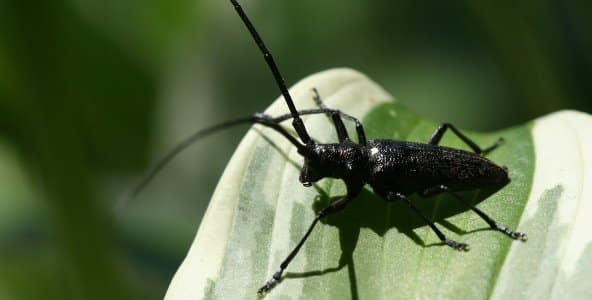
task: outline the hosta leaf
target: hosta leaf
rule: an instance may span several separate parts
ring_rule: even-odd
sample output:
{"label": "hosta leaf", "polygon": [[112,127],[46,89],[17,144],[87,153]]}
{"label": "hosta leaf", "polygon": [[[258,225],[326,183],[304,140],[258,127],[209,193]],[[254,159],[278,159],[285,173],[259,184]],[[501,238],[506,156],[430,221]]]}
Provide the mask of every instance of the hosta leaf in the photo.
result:
{"label": "hosta leaf", "polygon": [[[486,147],[502,136],[507,142],[487,156],[492,161],[509,169],[511,184],[491,195],[484,191],[474,191],[461,194],[500,223],[527,233],[530,239],[525,243],[512,240],[488,227],[477,215],[446,195],[429,198],[412,198],[450,238],[471,244],[471,252],[461,253],[440,244],[436,236],[421,219],[401,203],[385,203],[368,188],[343,212],[329,217],[318,226],[287,270],[282,281],[266,297],[272,299],[553,299],[561,298],[588,299],[592,296],[590,281],[592,273],[592,217],[591,186],[586,186],[592,166],[585,154],[592,153],[592,119],[586,114],[574,112],[559,112],[518,127],[491,133],[466,133],[479,144]],[[172,281],[166,299],[255,299],[257,290],[278,269],[281,262],[303,235],[318,210],[345,192],[344,185],[338,180],[322,180],[312,188],[303,188],[298,179],[302,159],[284,138],[265,128],[255,127],[246,135],[230,161],[218,185],[191,249]],[[438,124],[420,117],[396,102],[383,90],[363,75],[349,69],[336,69],[313,75],[296,84],[291,90],[299,109],[313,107],[311,88],[316,87],[328,106],[340,109],[362,119],[369,138],[383,138],[426,142]],[[334,129],[325,117],[305,117],[308,130],[318,140],[323,142],[336,141]],[[449,132],[442,141],[443,145],[468,149]],[[285,103],[279,99],[266,111],[273,115],[286,112]]]}

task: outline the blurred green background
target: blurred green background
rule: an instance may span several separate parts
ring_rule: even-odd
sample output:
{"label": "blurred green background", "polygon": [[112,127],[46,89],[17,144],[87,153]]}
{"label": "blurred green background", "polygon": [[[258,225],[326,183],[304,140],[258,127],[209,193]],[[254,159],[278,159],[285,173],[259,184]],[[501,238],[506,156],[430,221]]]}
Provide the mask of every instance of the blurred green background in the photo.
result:
{"label": "blurred green background", "polygon": [[[193,147],[168,166],[139,197],[128,203],[117,219],[114,215],[117,199],[152,161],[191,131],[222,120],[263,110],[279,93],[259,53],[227,0],[70,0],[34,1],[0,0],[0,299],[160,299],[192,241],[216,182],[245,128],[231,129]],[[475,130],[491,130],[514,125],[565,107],[592,112],[589,96],[592,85],[592,2],[562,1],[491,1],[301,0],[295,1],[245,0],[243,5],[271,49],[290,85],[312,73],[334,67],[349,66],[366,73],[402,102],[427,117]]]}

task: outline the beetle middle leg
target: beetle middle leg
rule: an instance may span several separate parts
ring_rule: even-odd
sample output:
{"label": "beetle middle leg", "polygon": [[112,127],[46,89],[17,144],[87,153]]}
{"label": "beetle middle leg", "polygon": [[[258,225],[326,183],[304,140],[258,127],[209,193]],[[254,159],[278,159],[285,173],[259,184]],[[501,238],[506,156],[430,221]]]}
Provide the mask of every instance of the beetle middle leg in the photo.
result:
{"label": "beetle middle leg", "polygon": [[498,223],[485,213],[473,205],[465,199],[456,193],[452,191],[445,185],[440,185],[427,189],[420,193],[420,195],[425,197],[430,196],[444,192],[448,193],[475,212],[480,217],[488,224],[491,228],[501,232],[514,239],[525,241],[527,240],[527,236],[525,233],[514,231],[510,229],[505,226]]}
{"label": "beetle middle leg", "polygon": [[461,132],[453,125],[449,123],[443,123],[435,130],[427,144],[438,145],[443,135],[446,131],[448,129],[452,130],[456,135],[476,153],[485,155],[499,146],[504,142],[504,138],[499,138],[495,143],[488,147],[484,148],[479,147],[475,142],[470,139]]}
{"label": "beetle middle leg", "polygon": [[386,201],[395,201],[402,200],[427,223],[434,232],[442,242],[456,250],[461,251],[469,251],[469,245],[465,243],[460,243],[455,241],[448,238],[439,230],[431,219],[422,211],[408,199],[404,194],[391,192],[387,194]]}
{"label": "beetle middle leg", "polygon": [[266,293],[274,287],[281,278],[284,271],[293,259],[297,254],[305,242],[320,219],[340,211],[344,209],[355,197],[354,195],[347,195],[342,198],[331,203],[323,209],[317,213],[315,218],[305,234],[293,250],[289,254],[280,265],[280,270],[275,273],[270,280],[269,280],[258,290],[258,294],[262,295]]}

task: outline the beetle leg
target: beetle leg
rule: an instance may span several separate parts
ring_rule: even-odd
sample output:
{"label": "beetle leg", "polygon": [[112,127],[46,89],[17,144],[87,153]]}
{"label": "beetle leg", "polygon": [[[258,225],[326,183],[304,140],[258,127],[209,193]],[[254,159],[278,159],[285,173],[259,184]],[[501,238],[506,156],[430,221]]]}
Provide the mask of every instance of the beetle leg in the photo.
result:
{"label": "beetle leg", "polygon": [[438,185],[427,189],[419,193],[422,196],[426,197],[430,196],[444,192],[447,192],[472,210],[484,220],[491,228],[501,232],[507,235],[513,239],[524,241],[528,240],[527,239],[527,235],[524,233],[514,231],[498,223],[482,211],[473,205],[455,192],[450,191],[446,185]]}
{"label": "beetle leg", "polygon": [[275,273],[270,280],[265,283],[257,292],[260,295],[264,295],[270,290],[279,282],[284,271],[299,251],[304,243],[307,239],[318,222],[322,218],[340,211],[344,209],[350,201],[354,199],[354,196],[347,195],[342,198],[331,203],[326,207],[319,212],[312,223],[309,227],[307,231],[296,246],[289,254],[280,265],[280,270]]}
{"label": "beetle leg", "polygon": [[483,219],[491,228],[501,232],[514,239],[523,241],[527,241],[527,236],[525,233],[514,231],[498,223],[482,211],[463,198],[459,195],[453,192],[449,191],[447,192],[467,206]]}
{"label": "beetle leg", "polygon": [[[317,89],[316,88],[312,88],[312,90],[314,94],[313,99],[316,105],[320,108],[325,110],[329,110],[329,109],[323,102],[321,98]],[[327,114],[328,116],[330,115],[328,114]]]}
{"label": "beetle leg", "polygon": [[438,145],[443,135],[446,131],[448,129],[452,130],[456,135],[476,153],[485,155],[499,146],[504,142],[504,138],[499,138],[495,143],[490,146],[483,149],[470,139],[462,133],[453,125],[449,123],[443,123],[435,130],[427,144]]}
{"label": "beetle leg", "polygon": [[332,114],[331,112],[331,117],[334,123],[337,133],[339,142],[341,143],[349,139],[349,137],[347,131],[341,118],[339,112],[333,112]]}
{"label": "beetle leg", "polygon": [[[321,110],[325,110],[327,115],[331,117],[336,127],[338,136],[345,134],[347,138],[347,133],[343,124],[341,117],[345,118],[355,123],[356,131],[358,139],[358,143],[361,145],[366,145],[366,138],[364,130],[362,125],[360,121],[356,118],[346,114],[338,110],[331,109],[326,106],[323,102],[321,98],[317,89],[313,88],[312,90],[314,94],[313,99],[315,103]],[[343,127],[343,129],[339,129],[339,127]],[[339,131],[342,130],[342,133]],[[339,141],[342,142],[342,140]]]}
{"label": "beetle leg", "polygon": [[442,242],[456,250],[461,251],[469,251],[469,245],[465,243],[460,243],[455,241],[448,238],[439,230],[431,219],[427,216],[404,195],[400,193],[391,193],[393,192],[387,194],[387,201],[391,201],[402,200],[415,212],[426,222]]}
{"label": "beetle leg", "polygon": [[316,105],[321,109],[326,111],[326,115],[331,118],[337,131],[338,139],[340,143],[344,141],[349,138],[345,127],[342,119],[338,110],[332,110],[327,107],[322,101],[318,91],[315,87],[312,90],[314,94],[313,99]]}

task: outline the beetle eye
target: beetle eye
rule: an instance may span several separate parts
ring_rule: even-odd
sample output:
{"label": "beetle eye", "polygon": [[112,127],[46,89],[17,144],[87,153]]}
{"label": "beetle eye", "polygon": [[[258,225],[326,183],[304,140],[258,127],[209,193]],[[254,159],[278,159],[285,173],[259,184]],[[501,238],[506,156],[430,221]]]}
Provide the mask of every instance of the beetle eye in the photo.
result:
{"label": "beetle eye", "polygon": [[312,184],[307,175],[307,168],[303,168],[301,173],[299,177],[299,181],[306,187],[310,187]]}
{"label": "beetle eye", "polygon": [[306,187],[308,187],[312,186],[312,183],[315,182],[321,178],[318,173],[313,166],[312,167],[309,160],[305,158],[305,160],[299,177],[299,181]]}

